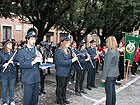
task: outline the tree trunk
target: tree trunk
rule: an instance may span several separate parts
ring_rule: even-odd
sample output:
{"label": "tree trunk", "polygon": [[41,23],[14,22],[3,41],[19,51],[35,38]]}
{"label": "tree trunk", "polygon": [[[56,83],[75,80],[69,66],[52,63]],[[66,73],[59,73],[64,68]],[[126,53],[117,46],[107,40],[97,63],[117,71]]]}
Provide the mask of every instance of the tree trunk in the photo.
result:
{"label": "tree trunk", "polygon": [[40,21],[36,21],[36,23],[34,23],[34,25],[37,29],[38,30],[38,34],[37,38],[38,38],[36,42],[36,44],[39,44],[42,40],[43,42],[44,35],[47,33],[44,33],[45,27],[45,22]]}
{"label": "tree trunk", "polygon": [[100,36],[101,43],[101,47],[103,47],[103,45],[105,42],[105,40],[103,36]]}
{"label": "tree trunk", "polygon": [[38,29],[38,34],[37,38],[38,38],[36,42],[36,44],[39,44],[42,40],[43,42],[44,35],[46,34],[43,34],[43,31],[44,27],[43,29],[41,28]]}

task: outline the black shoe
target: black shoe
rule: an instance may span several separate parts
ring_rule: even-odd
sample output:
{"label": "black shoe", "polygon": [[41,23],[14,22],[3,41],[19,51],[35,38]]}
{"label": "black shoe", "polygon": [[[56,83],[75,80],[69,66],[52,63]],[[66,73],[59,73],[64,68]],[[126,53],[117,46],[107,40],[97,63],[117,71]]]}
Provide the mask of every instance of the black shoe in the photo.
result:
{"label": "black shoe", "polygon": [[64,105],[66,105],[63,101],[61,102],[57,102],[57,104]]}
{"label": "black shoe", "polygon": [[51,75],[51,72],[46,73],[49,75]]}
{"label": "black shoe", "polygon": [[136,73],[132,73],[132,75],[136,75]]}
{"label": "black shoe", "polygon": [[83,95],[79,92],[75,92],[75,95],[80,96],[81,96]]}
{"label": "black shoe", "polygon": [[115,82],[116,85],[123,85],[119,82]]}
{"label": "black shoe", "polygon": [[87,87],[88,90],[92,90],[91,87]]}
{"label": "black shoe", "polygon": [[90,87],[94,88],[98,88],[99,87],[93,86]]}
{"label": "black shoe", "polygon": [[61,103],[60,105],[67,105],[65,103]]}
{"label": "black shoe", "polygon": [[44,94],[45,94],[47,93],[43,90],[43,91],[40,92]]}
{"label": "black shoe", "polygon": [[39,95],[41,95],[41,92],[39,92]]}
{"label": "black shoe", "polygon": [[87,92],[83,89],[79,91],[81,91],[81,93],[87,94]]}
{"label": "black shoe", "polygon": [[96,73],[99,73],[99,71],[96,71]]}
{"label": "black shoe", "polygon": [[67,100],[63,100],[64,103],[69,104],[71,103]]}
{"label": "black shoe", "polygon": [[64,103],[56,103],[62,105],[67,105]]}

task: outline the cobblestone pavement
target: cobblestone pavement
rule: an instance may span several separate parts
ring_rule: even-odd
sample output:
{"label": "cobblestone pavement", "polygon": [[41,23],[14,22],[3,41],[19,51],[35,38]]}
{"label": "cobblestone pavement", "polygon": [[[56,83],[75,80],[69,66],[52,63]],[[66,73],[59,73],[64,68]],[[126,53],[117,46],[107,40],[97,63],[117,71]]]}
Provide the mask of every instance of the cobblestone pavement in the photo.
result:
{"label": "cobblestone pavement", "polygon": [[[124,83],[124,79],[121,83],[123,84],[121,86],[117,86],[116,84],[117,100],[117,104],[115,105],[140,105],[140,70],[139,72],[140,68],[139,66],[138,74],[136,76],[132,76],[131,73],[129,73],[126,86]],[[68,99],[71,103],[70,105],[105,105],[105,92],[104,87],[92,88],[92,90],[90,91],[86,89],[85,90],[89,93],[81,97],[77,96],[74,95],[74,84],[71,85],[68,85],[67,97]],[[47,94],[39,96],[39,105],[57,105],[56,102],[55,92],[56,86],[55,75],[55,71],[53,67],[51,70],[51,75],[47,75],[46,77],[45,84],[45,89]],[[17,82],[15,88],[15,94],[14,96],[16,105],[23,105],[23,89],[21,85],[21,82]],[[96,75],[96,85],[99,86],[101,82],[102,71],[100,70],[99,69],[100,73]],[[85,77],[84,86],[85,87],[86,85],[86,79]],[[0,97],[0,105],[2,105],[2,100]],[[1,85],[0,87],[0,92],[1,90]]]}

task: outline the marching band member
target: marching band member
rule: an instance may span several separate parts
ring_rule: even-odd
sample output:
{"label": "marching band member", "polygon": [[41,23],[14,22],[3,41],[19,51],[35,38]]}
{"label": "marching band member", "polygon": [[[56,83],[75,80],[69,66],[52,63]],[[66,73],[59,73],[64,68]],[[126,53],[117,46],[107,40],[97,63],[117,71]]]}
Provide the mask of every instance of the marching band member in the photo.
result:
{"label": "marching band member", "polygon": [[22,41],[20,45],[21,48],[24,48],[26,45],[26,41]]}
{"label": "marching band member", "polygon": [[71,64],[77,60],[78,59],[77,57],[71,58],[71,55],[69,49],[68,51],[68,47],[70,47],[70,39],[67,37],[63,39],[59,42],[58,46],[59,44],[59,47],[54,54],[55,65],[56,69],[56,99],[58,104],[63,105],[71,103],[66,99],[66,92],[67,84],[69,81],[70,72]]}
{"label": "marching band member", "polygon": [[[16,72],[16,66],[18,59],[17,53],[15,56],[13,54],[17,52],[12,51],[12,40],[10,39],[7,40],[3,42],[3,47],[1,52],[0,53],[0,66],[2,77],[1,82],[2,80],[2,97],[3,105],[8,105],[7,102],[7,94],[8,84],[9,86],[9,104],[11,105],[15,105],[14,100],[14,90],[16,78],[17,72],[16,74],[17,70]],[[13,59],[11,58],[13,55]],[[4,70],[5,68],[5,72]]]}
{"label": "marching band member", "polygon": [[[98,68],[99,63],[100,65],[100,56],[98,56],[98,58],[96,60],[96,73],[99,73]],[[99,45],[96,50],[98,54],[99,53],[101,52],[100,47]]]}
{"label": "marching band member", "polygon": [[[70,84],[74,83],[75,79],[75,68],[73,64],[72,63],[71,70],[71,77],[69,83]],[[71,49],[70,47],[71,54],[72,56],[72,52],[76,52],[77,51],[76,47],[77,49],[77,45],[75,41],[74,40],[71,44]]]}
{"label": "marching band member", "polygon": [[[12,47],[13,51],[16,51],[17,49],[17,54],[19,49],[18,47],[18,43],[14,42],[13,43]],[[16,82],[18,82],[19,72],[19,62],[16,66],[17,74],[16,78]]]}
{"label": "marching band member", "polygon": [[25,37],[25,38],[27,42],[27,43],[26,47],[25,47],[20,50],[19,51],[19,59],[20,67],[22,70],[22,82],[24,90],[24,94],[23,105],[37,105],[38,103],[39,87],[40,80],[39,63],[40,62],[42,61],[42,57],[40,53],[34,48],[36,46],[34,46],[36,42],[36,38],[37,34],[33,31],[30,31]]}
{"label": "marching band member", "polygon": [[87,53],[85,49],[86,49],[86,44],[84,40],[81,40],[79,43],[79,45],[78,50],[80,50],[76,52],[76,54],[78,57],[78,59],[81,65],[81,68],[78,63],[79,62],[75,62],[75,66],[74,64],[76,71],[76,78],[75,91],[75,95],[80,96],[82,96],[81,93],[87,94],[87,93],[83,88],[83,83],[85,76],[87,68],[87,61],[91,60],[90,59],[90,58],[88,55],[87,57]]}
{"label": "marching band member", "polygon": [[119,60],[119,52],[117,50],[117,42],[115,37],[113,36],[111,36],[106,39],[106,43],[108,48],[108,52],[106,54],[104,62],[103,71],[102,82],[105,82],[105,86],[106,98],[106,105],[115,105],[116,101],[115,83],[116,80],[119,75],[119,70],[118,66]]}
{"label": "marching band member", "polygon": [[[39,52],[42,54],[43,60],[42,58],[42,63],[45,63],[45,60],[47,56],[46,50],[46,46],[48,44],[44,41],[41,41],[40,44]],[[40,70],[40,74],[41,78],[40,85],[40,91],[39,95],[41,95],[41,93],[46,94],[45,90],[44,89],[44,85],[45,75],[45,71],[41,69]]]}
{"label": "marching band member", "polygon": [[90,56],[92,62],[94,66],[94,68],[91,63],[91,62],[88,63],[89,71],[88,70],[87,83],[87,89],[91,90],[91,87],[96,88],[98,87],[95,86],[95,82],[96,70],[96,60],[98,57],[96,53],[96,40],[95,39],[90,41],[90,45],[87,49],[87,51]]}

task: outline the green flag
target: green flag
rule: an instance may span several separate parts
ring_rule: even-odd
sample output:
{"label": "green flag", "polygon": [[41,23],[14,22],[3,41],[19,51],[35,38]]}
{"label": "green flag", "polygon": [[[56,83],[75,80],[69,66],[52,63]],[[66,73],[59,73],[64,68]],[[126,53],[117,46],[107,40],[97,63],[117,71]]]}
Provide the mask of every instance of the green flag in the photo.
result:
{"label": "green flag", "polygon": [[125,50],[124,63],[126,60],[130,60],[129,66],[130,65],[132,65],[134,57],[135,57],[135,55],[139,42],[140,38],[137,36],[132,36],[132,34],[128,34],[127,32],[125,42]]}

